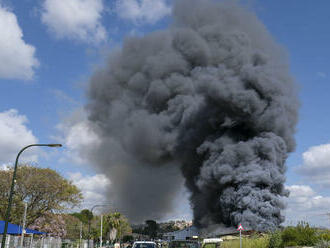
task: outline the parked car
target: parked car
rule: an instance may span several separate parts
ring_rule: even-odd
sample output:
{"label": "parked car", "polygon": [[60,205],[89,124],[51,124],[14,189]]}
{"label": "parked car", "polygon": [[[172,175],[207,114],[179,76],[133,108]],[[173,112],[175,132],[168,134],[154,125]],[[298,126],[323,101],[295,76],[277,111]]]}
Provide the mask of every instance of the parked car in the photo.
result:
{"label": "parked car", "polygon": [[169,248],[200,248],[200,243],[196,240],[174,240],[169,242]]}

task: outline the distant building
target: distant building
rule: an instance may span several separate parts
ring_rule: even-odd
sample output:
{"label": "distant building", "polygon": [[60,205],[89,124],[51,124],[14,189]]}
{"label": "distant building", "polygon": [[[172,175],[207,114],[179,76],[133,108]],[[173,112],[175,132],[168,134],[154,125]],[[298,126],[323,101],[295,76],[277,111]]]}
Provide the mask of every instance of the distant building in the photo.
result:
{"label": "distant building", "polygon": [[200,233],[198,228],[194,226],[190,226],[186,228],[185,229],[172,232],[170,232],[163,234],[163,239],[167,241],[178,240],[187,240],[192,239],[197,236],[199,236]]}
{"label": "distant building", "polygon": [[[197,237],[202,238],[209,238],[222,237],[228,235],[232,235],[234,236],[239,234],[239,232],[233,227],[227,227],[219,225],[215,225],[207,228],[201,229],[199,229],[195,226],[190,226],[184,229],[172,232],[164,233],[163,235],[163,239],[167,241],[178,240],[187,240],[192,239]],[[249,234],[255,232],[250,229],[244,229],[246,230],[242,232],[242,234],[249,235]]]}

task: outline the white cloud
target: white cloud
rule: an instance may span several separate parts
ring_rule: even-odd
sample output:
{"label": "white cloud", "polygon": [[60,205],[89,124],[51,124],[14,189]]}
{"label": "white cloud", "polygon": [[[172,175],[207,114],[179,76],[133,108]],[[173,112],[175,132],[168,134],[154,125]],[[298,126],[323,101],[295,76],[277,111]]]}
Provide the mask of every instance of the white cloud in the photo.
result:
{"label": "white cloud", "polygon": [[91,176],[84,176],[80,173],[70,173],[69,178],[73,183],[75,185],[81,190],[84,197],[83,208],[86,207],[97,204],[101,204],[107,202],[107,198],[106,194],[111,184],[109,179],[103,174],[98,174]]}
{"label": "white cloud", "polygon": [[166,0],[117,0],[116,5],[116,12],[120,18],[125,19],[132,21],[137,24],[138,23],[147,23],[152,24],[158,21],[171,13],[171,8],[167,5]]}
{"label": "white cloud", "polygon": [[1,166],[0,164],[0,170],[5,171],[9,170],[10,168],[11,167],[6,164],[2,164]]}
{"label": "white cloud", "polygon": [[0,5],[0,28],[1,32],[0,39],[0,61],[2,61],[0,67],[0,78],[13,79],[22,79],[27,80],[32,79],[34,74],[34,70],[39,64],[38,60],[35,57],[35,47],[26,43],[23,39],[23,34],[16,17],[15,14]]}
{"label": "white cloud", "polygon": [[[62,161],[66,163],[70,162],[80,166],[92,165],[91,157],[90,153],[97,149],[100,142],[98,137],[93,130],[90,123],[87,119],[83,108],[79,108],[71,114],[57,126],[59,133],[54,139],[62,143],[65,148],[64,151]],[[84,197],[83,203],[74,211],[79,211],[84,208],[89,208],[96,204],[101,204],[107,202],[107,195],[110,191],[111,182],[104,174],[84,175],[79,172],[77,173],[68,173],[68,178],[81,190]],[[103,209],[96,209],[96,212]]]}
{"label": "white cloud", "polygon": [[57,128],[60,132],[59,137],[55,137],[55,139],[62,143],[66,148],[65,156],[63,159],[66,161],[70,161],[76,164],[84,165],[89,164],[89,156],[90,152],[97,148],[100,143],[100,141],[98,137],[93,130],[88,120],[87,120],[83,109],[80,109],[72,113],[70,117],[58,125]]}
{"label": "white cloud", "polygon": [[[0,113],[0,163],[3,164],[14,163],[17,154],[24,146],[38,142],[37,138],[33,135],[32,131],[27,128],[26,125],[28,121],[25,115],[19,115],[17,110],[12,109],[7,111]],[[37,160],[37,148],[31,148],[25,152],[20,159],[20,162],[28,162]]]}
{"label": "white cloud", "polygon": [[41,18],[43,23],[47,25],[51,33],[53,33],[59,38],[67,38],[79,40],[87,42],[97,43],[106,40],[106,32],[101,22],[102,13],[104,9],[102,0],[45,0],[43,6],[43,10]]}
{"label": "white cloud", "polygon": [[311,147],[305,152],[303,154],[303,163],[296,169],[298,173],[308,178],[312,182],[320,185],[325,187],[330,185],[330,144],[322,144],[322,145]]}
{"label": "white cloud", "polygon": [[290,223],[290,221],[296,222],[295,224],[299,221],[306,221],[313,225],[322,226],[330,226],[326,218],[326,213],[330,212],[330,197],[317,194],[310,186],[306,185],[293,185],[285,187],[290,191],[290,195],[287,201],[288,206],[286,211],[286,223]]}

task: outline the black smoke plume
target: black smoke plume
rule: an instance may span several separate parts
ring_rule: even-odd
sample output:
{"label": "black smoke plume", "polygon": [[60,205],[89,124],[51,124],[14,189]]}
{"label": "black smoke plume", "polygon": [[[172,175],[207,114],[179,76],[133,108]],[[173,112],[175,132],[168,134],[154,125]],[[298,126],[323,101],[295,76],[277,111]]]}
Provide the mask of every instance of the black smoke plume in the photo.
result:
{"label": "black smoke plume", "polygon": [[293,151],[295,145],[294,136],[298,105],[294,82],[290,75],[285,52],[275,43],[266,29],[252,12],[232,1],[178,0],[173,7],[173,25],[165,31],[154,32],[143,37],[131,37],[126,39],[122,47],[111,56],[106,67],[96,72],[90,81],[88,111],[90,120],[95,126],[102,143],[94,156],[96,162],[111,179],[116,203],[135,221],[153,218],[159,218],[171,210],[173,198],[182,181],[182,175],[191,194],[190,200],[195,224],[202,227],[217,224],[232,226],[242,223],[246,227],[261,230],[274,229],[284,220],[281,211],[284,207],[282,198],[289,194],[284,188],[285,176],[285,161],[289,152]]}

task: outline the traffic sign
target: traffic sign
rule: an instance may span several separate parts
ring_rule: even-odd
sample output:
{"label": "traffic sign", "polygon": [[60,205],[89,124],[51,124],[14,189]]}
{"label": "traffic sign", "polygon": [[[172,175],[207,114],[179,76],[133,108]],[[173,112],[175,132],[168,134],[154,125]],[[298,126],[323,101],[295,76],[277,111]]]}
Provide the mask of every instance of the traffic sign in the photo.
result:
{"label": "traffic sign", "polygon": [[244,231],[244,228],[243,227],[240,223],[237,229],[238,232],[239,230],[240,238],[240,248],[242,248],[242,237],[241,233],[243,229]]}
{"label": "traffic sign", "polygon": [[244,230],[243,226],[240,224],[239,225],[237,229],[237,231],[239,231]]}

